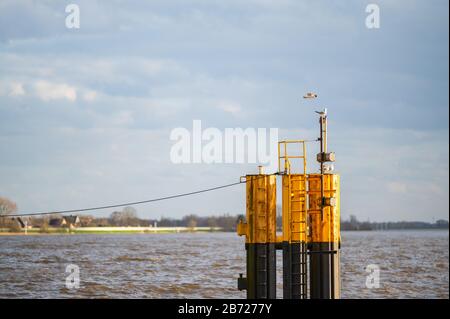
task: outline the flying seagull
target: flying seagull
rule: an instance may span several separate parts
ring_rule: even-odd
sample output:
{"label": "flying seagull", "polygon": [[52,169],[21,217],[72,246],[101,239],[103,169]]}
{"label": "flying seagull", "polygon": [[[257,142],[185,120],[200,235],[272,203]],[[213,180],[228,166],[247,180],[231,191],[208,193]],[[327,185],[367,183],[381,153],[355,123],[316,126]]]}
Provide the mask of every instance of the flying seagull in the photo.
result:
{"label": "flying seagull", "polygon": [[303,98],[308,99],[313,98],[317,98],[318,95],[314,93],[310,92],[306,93],[303,97]]}

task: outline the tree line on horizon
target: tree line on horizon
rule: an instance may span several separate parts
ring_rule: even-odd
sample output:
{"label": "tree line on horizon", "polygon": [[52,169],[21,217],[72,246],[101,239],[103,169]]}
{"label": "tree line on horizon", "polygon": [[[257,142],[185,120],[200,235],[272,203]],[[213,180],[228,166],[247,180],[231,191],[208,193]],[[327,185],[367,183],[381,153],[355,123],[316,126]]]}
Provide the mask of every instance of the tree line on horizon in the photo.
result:
{"label": "tree line on horizon", "polygon": [[433,223],[424,222],[418,221],[409,221],[387,222],[372,222],[368,221],[362,222],[358,220],[356,216],[350,215],[349,219],[341,221],[341,230],[390,230],[413,229],[449,229],[449,221],[441,219]]}

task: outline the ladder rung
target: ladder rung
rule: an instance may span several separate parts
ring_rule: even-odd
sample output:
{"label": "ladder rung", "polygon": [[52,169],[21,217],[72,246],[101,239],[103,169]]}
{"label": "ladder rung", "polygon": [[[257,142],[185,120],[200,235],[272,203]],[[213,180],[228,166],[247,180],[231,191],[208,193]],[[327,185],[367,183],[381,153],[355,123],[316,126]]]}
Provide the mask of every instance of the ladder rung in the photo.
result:
{"label": "ladder rung", "polygon": [[293,156],[279,156],[280,159],[284,159],[295,158],[305,158],[305,156],[297,156],[291,155]]}

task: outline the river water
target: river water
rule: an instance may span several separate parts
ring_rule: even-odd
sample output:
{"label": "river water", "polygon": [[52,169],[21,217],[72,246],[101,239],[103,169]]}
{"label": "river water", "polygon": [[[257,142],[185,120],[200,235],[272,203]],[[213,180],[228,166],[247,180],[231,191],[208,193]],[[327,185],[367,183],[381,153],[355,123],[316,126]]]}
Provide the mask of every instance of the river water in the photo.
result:
{"label": "river water", "polygon": [[[244,239],[233,233],[182,233],[176,234],[94,235],[0,236],[0,298],[245,298],[245,292],[237,291],[236,280],[240,273],[245,273],[245,256]],[[437,230],[414,231],[343,232],[341,256],[342,298],[449,298],[449,232]],[[367,265],[376,265],[379,269],[379,288],[366,288],[366,281],[369,274],[366,270]],[[66,288],[66,277],[70,275],[68,265],[76,265],[79,270],[79,288]],[[278,297],[281,298],[281,252],[278,256]]]}

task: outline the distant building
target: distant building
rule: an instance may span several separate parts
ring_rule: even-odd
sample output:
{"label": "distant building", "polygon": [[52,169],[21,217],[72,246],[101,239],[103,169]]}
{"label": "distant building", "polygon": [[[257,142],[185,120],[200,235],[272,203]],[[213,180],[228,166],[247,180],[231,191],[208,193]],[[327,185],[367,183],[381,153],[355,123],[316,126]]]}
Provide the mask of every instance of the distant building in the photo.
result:
{"label": "distant building", "polygon": [[69,215],[71,216],[64,216],[63,219],[65,220],[66,224],[69,228],[73,228],[79,225],[80,223],[80,219],[79,217],[75,215],[76,216]]}
{"label": "distant building", "polygon": [[80,216],[79,219],[80,220],[79,225],[81,227],[89,227],[92,221],[93,221],[93,217],[89,216]]}
{"label": "distant building", "polygon": [[50,219],[49,224],[50,227],[65,227],[72,228],[77,227],[80,223],[80,218],[77,216],[69,215],[71,216],[64,216],[61,218],[54,218]]}
{"label": "distant building", "polygon": [[61,227],[65,225],[66,223],[64,219],[62,218],[51,218],[49,221],[49,226],[52,227]]}
{"label": "distant building", "polygon": [[16,217],[18,218],[13,218],[11,219],[17,223],[19,227],[24,229],[27,228],[31,228],[31,224],[30,220],[26,219],[22,219],[21,217]]}

